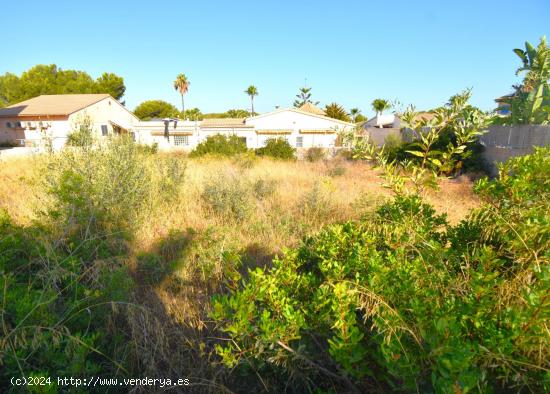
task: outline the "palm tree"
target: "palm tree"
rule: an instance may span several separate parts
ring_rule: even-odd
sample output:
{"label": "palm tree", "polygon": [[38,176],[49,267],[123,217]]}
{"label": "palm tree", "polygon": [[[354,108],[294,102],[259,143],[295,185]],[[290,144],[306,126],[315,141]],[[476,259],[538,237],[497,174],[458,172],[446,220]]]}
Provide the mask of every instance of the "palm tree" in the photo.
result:
{"label": "palm tree", "polygon": [[181,95],[182,101],[182,114],[185,115],[184,96],[184,94],[188,92],[188,89],[190,85],[190,82],[186,76],[182,73],[181,73],[177,75],[176,80],[175,80],[173,85],[175,90],[179,91]]}
{"label": "palm tree", "polygon": [[353,122],[356,123],[357,119],[357,117],[361,114],[361,110],[357,108],[353,108],[350,110],[350,114]]}
{"label": "palm tree", "polygon": [[371,104],[371,105],[373,109],[376,113],[381,115],[384,111],[392,107],[389,101],[382,99],[375,99]]}
{"label": "palm tree", "polygon": [[258,95],[258,90],[254,85],[250,85],[245,92],[250,97],[251,101],[251,116],[254,116],[254,97]]}

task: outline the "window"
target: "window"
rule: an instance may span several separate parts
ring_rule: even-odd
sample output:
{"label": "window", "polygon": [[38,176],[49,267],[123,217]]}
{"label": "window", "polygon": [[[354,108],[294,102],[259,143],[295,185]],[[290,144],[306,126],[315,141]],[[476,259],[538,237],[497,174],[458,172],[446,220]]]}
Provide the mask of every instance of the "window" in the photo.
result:
{"label": "window", "polygon": [[108,134],[108,126],[106,125],[101,125],[101,128],[102,136],[107,136]]}
{"label": "window", "polygon": [[299,148],[303,147],[303,136],[297,136],[296,139],[296,147]]}
{"label": "window", "polygon": [[174,136],[174,145],[177,146],[188,146],[189,144],[189,136],[185,135],[181,135],[177,136]]}

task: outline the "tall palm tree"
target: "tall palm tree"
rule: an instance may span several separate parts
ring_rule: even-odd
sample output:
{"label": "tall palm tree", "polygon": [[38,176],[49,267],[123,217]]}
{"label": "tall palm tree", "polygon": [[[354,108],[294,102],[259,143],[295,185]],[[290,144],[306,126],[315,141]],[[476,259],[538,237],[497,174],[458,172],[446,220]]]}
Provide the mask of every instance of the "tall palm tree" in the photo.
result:
{"label": "tall palm tree", "polygon": [[390,108],[391,108],[391,104],[389,101],[382,99],[375,99],[371,104],[371,105],[373,109],[376,113],[381,115],[384,111]]}
{"label": "tall palm tree", "polygon": [[254,85],[250,85],[245,92],[250,97],[251,101],[251,116],[254,116],[254,97],[258,95],[258,90]]}
{"label": "tall palm tree", "polygon": [[190,82],[188,78],[182,73],[181,73],[177,75],[176,79],[173,84],[175,90],[179,91],[181,95],[182,101],[182,112],[184,116],[185,114],[184,97],[184,94],[188,92],[188,89],[190,85]]}
{"label": "tall palm tree", "polygon": [[353,122],[356,123],[356,121],[357,117],[361,114],[361,110],[357,108],[353,108],[350,110],[350,114]]}

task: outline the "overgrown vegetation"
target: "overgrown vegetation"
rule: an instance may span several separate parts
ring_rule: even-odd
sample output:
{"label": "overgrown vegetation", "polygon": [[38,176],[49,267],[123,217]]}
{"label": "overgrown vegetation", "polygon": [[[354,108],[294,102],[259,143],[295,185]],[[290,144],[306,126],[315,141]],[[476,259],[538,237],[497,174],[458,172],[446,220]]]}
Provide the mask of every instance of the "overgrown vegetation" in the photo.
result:
{"label": "overgrown vegetation", "polygon": [[260,156],[266,156],[279,159],[287,160],[291,160],[295,158],[295,150],[285,138],[269,138],[264,147],[259,148],[255,150],[256,154]]}
{"label": "overgrown vegetation", "polygon": [[[168,157],[155,159],[155,167],[148,164],[148,159],[129,138],[118,137],[103,145],[76,144],[74,148],[48,158],[43,169],[43,186],[47,192],[46,209],[39,214],[40,222],[25,226],[16,225],[3,210],[0,217],[0,285],[3,290],[0,306],[2,338],[0,342],[0,387],[4,390],[10,389],[8,382],[11,376],[68,376],[88,378],[92,375],[109,376],[127,375],[133,369],[130,360],[138,357],[132,345],[127,324],[128,310],[139,306],[131,304],[136,285],[126,262],[130,254],[129,248],[138,227],[153,205],[177,197],[181,189],[184,166]],[[78,131],[88,134],[84,123]]]}
{"label": "overgrown vegetation", "polygon": [[510,107],[510,117],[497,118],[497,123],[512,124],[548,124],[550,120],[550,48],[548,45],[546,37],[542,37],[538,46],[536,48],[528,42],[525,43],[525,49],[513,49],[523,63],[515,74],[524,74],[524,81],[519,85],[514,87],[515,92],[506,100]]}
{"label": "overgrown vegetation", "polygon": [[467,103],[471,96],[471,91],[467,90],[459,94],[452,96],[447,104],[433,111],[434,117],[429,119],[419,116],[412,105],[400,116],[405,126],[402,134],[407,135],[411,142],[399,142],[391,137],[381,149],[374,146],[369,140],[360,138],[354,135],[348,136],[348,143],[351,147],[353,158],[371,160],[382,166],[386,171],[386,180],[391,183],[397,179],[394,175],[405,173],[409,174],[409,180],[417,184],[427,178],[434,179],[438,176],[456,176],[466,171],[484,171],[486,166],[481,154],[484,148],[479,144],[479,136],[484,133],[493,118]]}
{"label": "overgrown vegetation", "polygon": [[232,296],[216,297],[213,315],[231,340],[216,348],[227,366],[256,370],[270,390],[279,391],[289,384],[297,391],[335,388],[339,390],[363,392],[380,388],[384,391],[493,392],[516,388],[539,392],[550,389],[549,331],[550,287],[548,220],[550,189],[550,149],[538,149],[533,156],[513,159],[502,167],[499,180],[479,182],[476,189],[484,199],[485,205],[456,226],[449,225],[444,215],[439,215],[416,195],[398,195],[394,201],[384,204],[363,221],[331,226],[306,241],[301,248],[286,251],[282,257],[275,259],[273,269],[255,269]]}
{"label": "overgrown vegetation", "polygon": [[190,154],[191,157],[196,157],[209,154],[214,155],[231,156],[248,152],[247,151],[246,142],[239,137],[235,135],[226,136],[221,134],[217,134],[212,136],[208,136],[206,140],[197,145],[194,150]]}

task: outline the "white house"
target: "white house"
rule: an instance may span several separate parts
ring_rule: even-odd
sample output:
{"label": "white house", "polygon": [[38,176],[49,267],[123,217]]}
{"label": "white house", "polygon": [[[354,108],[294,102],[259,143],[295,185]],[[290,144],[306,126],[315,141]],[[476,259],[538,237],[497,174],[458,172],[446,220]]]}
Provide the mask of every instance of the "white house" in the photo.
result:
{"label": "white house", "polygon": [[336,146],[339,133],[345,131],[350,131],[356,128],[354,124],[325,116],[323,111],[308,103],[299,109],[293,108],[278,109],[268,113],[246,118],[221,118],[205,119],[199,122],[163,119],[137,122],[134,127],[137,141],[148,144],[156,143],[161,149],[174,149],[191,150],[210,136],[220,134],[228,136],[235,135],[243,140],[250,149],[262,148],[270,138],[285,138],[293,147],[300,148],[320,147],[329,148]]}
{"label": "white house", "polygon": [[137,142],[150,145],[157,144],[161,150],[171,149],[192,150],[200,143],[215,134],[236,135],[244,141],[249,149],[264,147],[269,139],[283,137],[293,146],[298,149],[316,147],[330,148],[337,145],[340,132],[354,130],[354,124],[325,116],[323,111],[311,104],[307,104],[298,109],[294,108],[281,109],[248,118],[234,118],[206,119],[202,121],[194,121],[174,119],[159,119],[147,121],[141,121],[117,101],[108,94],[65,94],[63,95],[42,95],[0,110],[0,143],[8,142],[23,146],[33,146],[41,148],[51,143],[54,149],[59,149],[66,143],[69,133],[87,116],[90,120],[97,137],[126,133],[132,135]]}
{"label": "white house", "polygon": [[[400,129],[404,126],[400,118],[397,114],[385,114],[377,113],[375,116],[363,124],[363,128],[391,128]],[[418,112],[418,118],[420,119],[429,120],[433,118],[435,114],[428,112]]]}
{"label": "white house", "polygon": [[46,144],[50,144],[54,149],[58,149],[65,145],[69,133],[86,117],[90,119],[93,129],[97,136],[106,136],[110,134],[132,133],[133,124],[139,120],[136,116],[108,94],[65,94],[61,95],[43,95],[0,109],[0,143],[10,143],[22,146],[43,148]]}
{"label": "white house", "polygon": [[156,145],[162,150],[176,149],[189,150],[196,146],[200,141],[200,122],[196,121],[185,121],[177,119],[155,119],[148,121],[139,121],[135,122],[133,128],[135,135],[136,142],[149,145]]}
{"label": "white house", "polygon": [[320,147],[329,148],[336,146],[338,136],[341,132],[354,130],[355,124],[335,119],[316,113],[294,108],[285,108],[252,117],[246,119],[246,124],[253,126],[255,135],[254,143],[247,145],[251,148],[258,148],[264,146],[267,140],[271,138],[284,137],[293,147],[300,148]]}

